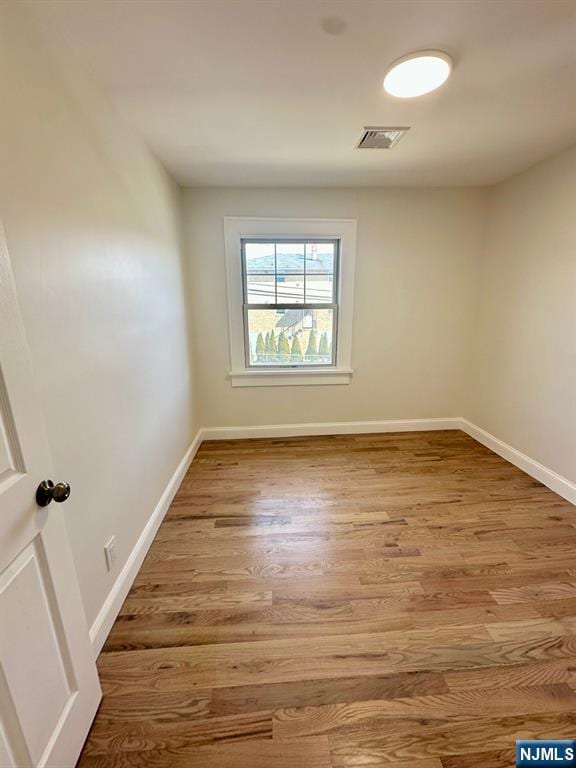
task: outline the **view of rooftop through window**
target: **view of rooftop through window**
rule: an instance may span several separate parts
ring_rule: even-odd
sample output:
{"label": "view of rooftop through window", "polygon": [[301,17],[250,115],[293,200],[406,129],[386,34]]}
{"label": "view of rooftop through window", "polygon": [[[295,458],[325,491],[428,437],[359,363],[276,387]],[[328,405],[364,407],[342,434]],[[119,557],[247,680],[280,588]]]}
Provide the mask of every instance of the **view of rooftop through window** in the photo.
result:
{"label": "view of rooftop through window", "polygon": [[335,364],[335,331],[337,314],[338,240],[242,240],[242,259],[244,290],[244,315],[247,365],[252,366],[286,367],[301,366],[323,366]]}

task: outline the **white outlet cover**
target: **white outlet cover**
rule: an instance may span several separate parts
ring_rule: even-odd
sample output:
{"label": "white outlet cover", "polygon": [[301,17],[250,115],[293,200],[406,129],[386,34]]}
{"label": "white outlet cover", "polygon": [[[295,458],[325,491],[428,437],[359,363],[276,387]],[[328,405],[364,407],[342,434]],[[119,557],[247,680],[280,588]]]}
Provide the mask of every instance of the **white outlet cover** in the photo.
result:
{"label": "white outlet cover", "polygon": [[111,571],[116,560],[115,545],[116,543],[115,538],[113,535],[105,545],[104,549],[105,553],[106,563],[108,571]]}

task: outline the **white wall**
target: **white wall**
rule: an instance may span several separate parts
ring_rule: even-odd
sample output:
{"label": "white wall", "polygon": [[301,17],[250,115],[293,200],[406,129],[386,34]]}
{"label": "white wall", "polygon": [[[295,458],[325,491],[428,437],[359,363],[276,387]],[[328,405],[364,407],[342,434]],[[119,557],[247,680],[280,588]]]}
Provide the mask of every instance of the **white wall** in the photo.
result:
{"label": "white wall", "polygon": [[572,148],[495,187],[491,192],[487,220],[486,245],[482,259],[477,301],[476,333],[472,340],[473,357],[470,371],[469,398],[466,414],[471,421],[569,480],[576,481],[576,148]]}
{"label": "white wall", "polygon": [[[55,461],[56,480],[69,480],[73,490],[65,511],[88,621],[91,625],[127,557],[191,441],[195,426],[178,216],[178,191],[155,161],[86,82],[78,83],[72,65],[64,79],[15,5],[2,2],[2,39],[0,147],[1,151],[0,215],[4,224]],[[106,572],[103,546],[113,533],[117,539],[117,564],[113,574]]]}
{"label": "white wall", "polygon": [[[184,200],[184,213],[193,279],[192,301],[202,426],[208,427],[456,416],[463,412],[465,366],[468,360],[473,301],[483,236],[486,191],[465,189],[212,189],[187,190]],[[285,217],[356,218],[358,223],[356,292],[352,363],[355,373],[351,385],[250,388],[232,388],[227,378],[229,363],[223,224],[224,215]]]}

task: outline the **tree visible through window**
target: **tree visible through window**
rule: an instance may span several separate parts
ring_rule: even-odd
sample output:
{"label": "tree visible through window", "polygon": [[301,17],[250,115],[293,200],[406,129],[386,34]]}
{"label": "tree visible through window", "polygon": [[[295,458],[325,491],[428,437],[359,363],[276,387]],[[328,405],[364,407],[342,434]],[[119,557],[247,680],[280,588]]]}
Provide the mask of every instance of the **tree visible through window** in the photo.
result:
{"label": "tree visible through window", "polygon": [[335,239],[241,239],[243,289],[244,328],[246,364],[250,367],[279,367],[334,366],[336,357],[336,330],[337,326],[339,241]]}

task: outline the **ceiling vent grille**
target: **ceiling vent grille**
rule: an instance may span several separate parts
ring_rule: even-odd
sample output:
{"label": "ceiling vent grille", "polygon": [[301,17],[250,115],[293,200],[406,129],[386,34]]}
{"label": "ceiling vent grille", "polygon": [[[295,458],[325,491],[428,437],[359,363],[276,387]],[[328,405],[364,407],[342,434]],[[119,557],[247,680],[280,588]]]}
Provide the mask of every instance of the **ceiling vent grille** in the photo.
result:
{"label": "ceiling vent grille", "polygon": [[357,146],[360,149],[392,149],[400,140],[409,129],[408,127],[365,127],[364,132]]}

